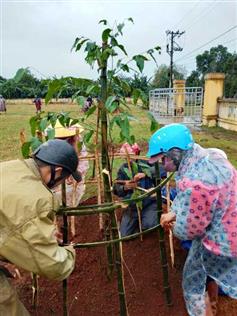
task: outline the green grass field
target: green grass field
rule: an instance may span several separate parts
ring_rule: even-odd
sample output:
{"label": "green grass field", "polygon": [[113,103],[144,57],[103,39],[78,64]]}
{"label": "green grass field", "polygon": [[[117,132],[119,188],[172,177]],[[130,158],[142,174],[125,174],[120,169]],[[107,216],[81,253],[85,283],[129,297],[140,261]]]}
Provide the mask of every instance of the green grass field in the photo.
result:
{"label": "green grass field", "polygon": [[[13,104],[7,106],[7,114],[1,114],[0,117],[1,128],[0,147],[0,161],[21,158],[20,142],[19,137],[19,133],[23,128],[29,138],[30,134],[30,130],[29,121],[30,117],[35,115],[35,109],[34,104]],[[233,165],[237,168],[237,133],[235,132],[225,130],[221,128],[203,128],[197,131],[193,131],[195,141],[204,147],[216,147],[225,151]],[[131,113],[138,119],[131,122],[132,129],[131,131],[135,136],[137,141],[141,146],[142,150],[142,154],[145,154],[147,149],[147,142],[151,136],[149,118],[148,120],[146,110],[140,108],[135,106],[131,105]],[[53,111],[57,112],[64,111],[70,112],[70,116],[76,118],[83,115],[78,106],[74,104],[50,104],[47,106],[43,106],[43,111]],[[120,144],[119,135],[119,129],[115,128],[112,135],[114,144]],[[90,119],[90,124],[95,124],[95,114]],[[117,163],[113,166],[116,167]]]}

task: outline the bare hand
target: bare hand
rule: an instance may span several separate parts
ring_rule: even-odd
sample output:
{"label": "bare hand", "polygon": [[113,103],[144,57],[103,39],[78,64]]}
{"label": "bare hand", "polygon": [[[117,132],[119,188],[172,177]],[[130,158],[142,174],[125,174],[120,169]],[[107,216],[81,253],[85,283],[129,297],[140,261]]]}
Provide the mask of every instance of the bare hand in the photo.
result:
{"label": "bare hand", "polygon": [[125,180],[124,186],[124,190],[132,190],[136,188],[137,187],[137,183],[136,182],[131,180],[127,180],[126,182]]}
{"label": "bare hand", "polygon": [[167,230],[173,228],[175,222],[176,216],[177,215],[173,212],[168,212],[170,213],[162,214],[161,216],[160,223],[163,228]]}
{"label": "bare hand", "polygon": [[68,185],[72,185],[74,180],[72,176],[69,176],[66,180],[66,184]]}
{"label": "bare hand", "polygon": [[146,175],[143,173],[138,173],[134,176],[133,180],[136,182],[145,177]]}

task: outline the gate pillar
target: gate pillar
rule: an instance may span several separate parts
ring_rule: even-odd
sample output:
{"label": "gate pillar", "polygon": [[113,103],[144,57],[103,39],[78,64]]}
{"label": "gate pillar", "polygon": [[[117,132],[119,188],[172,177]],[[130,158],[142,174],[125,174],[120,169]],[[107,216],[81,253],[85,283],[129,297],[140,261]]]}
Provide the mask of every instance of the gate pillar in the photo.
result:
{"label": "gate pillar", "polygon": [[173,82],[173,86],[175,94],[174,99],[174,116],[182,116],[184,115],[185,99],[185,80],[174,80]]}
{"label": "gate pillar", "polygon": [[218,98],[223,96],[223,91],[225,74],[223,73],[209,73],[204,76],[205,82],[204,100],[203,115],[203,125],[208,125],[206,126],[211,127],[216,126],[217,120],[218,109],[217,108],[217,100]]}

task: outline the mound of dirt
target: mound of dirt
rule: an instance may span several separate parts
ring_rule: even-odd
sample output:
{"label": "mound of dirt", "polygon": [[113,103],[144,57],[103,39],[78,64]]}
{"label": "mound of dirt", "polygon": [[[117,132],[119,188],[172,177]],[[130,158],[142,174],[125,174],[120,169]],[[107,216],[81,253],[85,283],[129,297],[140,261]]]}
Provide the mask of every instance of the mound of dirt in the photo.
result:
{"label": "mound of dirt", "polygon": [[[169,278],[172,291],[173,301],[173,306],[166,307],[163,285],[162,271],[160,259],[158,233],[155,232],[143,237],[143,242],[138,239],[123,243],[123,252],[125,279],[125,283],[128,311],[130,316],[161,316],[165,315],[186,316],[185,307],[182,294],[181,282],[183,265],[186,257],[186,252],[180,248],[180,244],[178,240],[174,239],[175,254],[175,268],[169,268]],[[101,316],[110,315],[115,316],[119,315],[119,305],[116,275],[115,270],[111,281],[107,277],[107,260],[105,247],[98,247],[87,249],[77,249],[76,267],[74,271],[68,279],[68,310],[70,316]],[[42,316],[57,315],[63,315],[62,300],[62,282],[53,282],[40,277],[39,284],[38,307],[34,311],[31,305],[32,296],[31,279],[29,273],[24,272],[22,280],[15,282],[20,298],[32,315]],[[91,242],[101,240],[101,235],[99,231],[99,219],[97,215],[93,215],[76,218],[77,242]],[[236,315],[235,309],[237,305],[235,301],[224,298],[218,315]],[[167,255],[169,259],[169,250],[167,245]],[[92,204],[96,202],[90,200],[89,203]]]}

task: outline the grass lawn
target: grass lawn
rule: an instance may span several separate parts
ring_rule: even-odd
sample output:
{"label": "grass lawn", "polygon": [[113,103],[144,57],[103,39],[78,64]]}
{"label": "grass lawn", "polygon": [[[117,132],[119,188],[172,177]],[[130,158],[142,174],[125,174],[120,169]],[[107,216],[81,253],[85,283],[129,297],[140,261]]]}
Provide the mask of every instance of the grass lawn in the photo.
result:
{"label": "grass lawn", "polygon": [[[7,160],[21,158],[21,154],[19,136],[19,132],[23,129],[25,129],[26,135],[30,136],[29,120],[31,116],[35,115],[35,108],[34,104],[13,104],[7,106],[7,114],[1,114],[0,117],[1,128],[0,147],[0,160]],[[237,168],[237,133],[235,132],[225,130],[221,128],[208,128],[204,127],[199,130],[194,130],[193,133],[195,141],[204,147],[216,147],[225,151],[233,165]],[[132,130],[132,134],[134,134],[137,142],[141,145],[142,150],[142,154],[145,154],[147,149],[147,142],[151,136],[149,120],[146,111],[139,107],[131,106],[131,113],[138,119],[131,122]],[[78,106],[73,104],[49,104],[47,107],[43,106],[44,111],[53,111],[57,112],[64,111],[69,111],[71,116],[76,118],[79,116],[83,115]],[[119,131],[116,126],[112,134],[114,144],[119,144]],[[95,117],[94,114],[90,120],[90,124],[95,124]]]}

